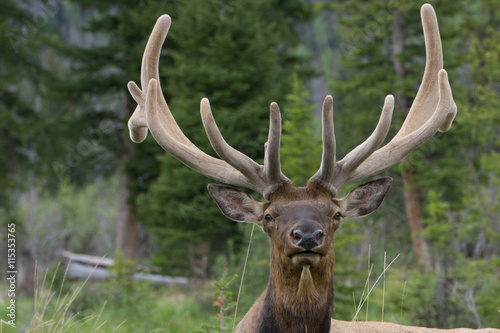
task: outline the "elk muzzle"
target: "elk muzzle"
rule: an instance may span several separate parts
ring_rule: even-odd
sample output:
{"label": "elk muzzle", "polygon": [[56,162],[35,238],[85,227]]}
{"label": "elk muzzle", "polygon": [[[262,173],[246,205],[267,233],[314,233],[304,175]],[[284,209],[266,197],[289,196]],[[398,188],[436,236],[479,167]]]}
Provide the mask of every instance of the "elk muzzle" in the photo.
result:
{"label": "elk muzzle", "polygon": [[300,230],[295,230],[291,232],[292,241],[296,247],[301,249],[304,251],[313,251],[322,245],[322,239],[324,235],[323,230],[317,230],[312,233],[305,233]]}
{"label": "elk muzzle", "polygon": [[293,265],[298,267],[309,266],[314,269],[320,262],[325,253],[325,243],[324,245],[325,234],[323,230],[319,228],[306,228],[309,226],[301,227],[300,226],[292,229],[289,236],[289,248],[288,255]]}

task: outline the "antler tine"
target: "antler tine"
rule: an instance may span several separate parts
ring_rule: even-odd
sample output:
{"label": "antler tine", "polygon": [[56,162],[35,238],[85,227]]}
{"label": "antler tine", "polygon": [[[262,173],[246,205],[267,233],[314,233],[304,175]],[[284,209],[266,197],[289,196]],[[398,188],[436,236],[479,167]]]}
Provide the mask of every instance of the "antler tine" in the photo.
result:
{"label": "antler tine", "polygon": [[257,176],[261,166],[250,158],[244,154],[230,146],[225,140],[221,134],[215,121],[212,113],[208,99],[203,98],[201,102],[200,109],[203,123],[206,133],[213,148],[217,155],[234,167],[253,182],[259,190],[265,188],[266,184],[264,183],[262,178]]}
{"label": "antler tine", "polygon": [[310,181],[316,182],[328,189],[335,195],[337,194],[337,190],[332,185],[336,175],[336,144],[334,131],[333,112],[333,97],[329,95],[324,99],[322,111],[322,142],[323,146],[322,159],[320,168],[314,176],[310,178]]}
{"label": "antler tine", "polygon": [[244,154],[230,146],[224,139],[217,126],[212,113],[207,99],[203,99],[201,103],[201,112],[204,127],[210,142],[216,153],[250,180],[254,189],[261,193],[266,198],[275,190],[289,180],[281,173],[279,157],[280,156],[281,118],[278,107],[276,103],[271,103],[271,109],[269,135],[268,143],[266,143],[265,162],[264,166],[260,165]]}
{"label": "antler tine", "polygon": [[[204,126],[210,141],[215,151],[222,159],[218,159],[208,155],[195,146],[183,133],[177,124],[165,100],[160,88],[158,66],[162,44],[169,30],[171,21],[169,15],[163,15],[157,21],[146,46],[141,67],[141,80],[142,90],[133,82],[129,82],[128,89],[138,105],[128,123],[131,137],[134,142],[141,142],[146,138],[148,127],[155,139],[161,147],[192,169],[210,178],[226,183],[251,189],[261,193],[266,197],[281,184],[289,180],[279,172],[280,176],[276,176],[275,158],[278,158],[278,171],[279,169],[279,135],[277,144],[278,152],[273,148],[272,155],[271,172],[266,172],[265,167],[255,162],[247,156],[228,145],[223,138],[218,129],[211,112],[209,103],[206,98],[202,99],[200,109]],[[271,113],[270,137],[276,126],[272,111]],[[273,147],[277,145],[273,143]]]}
{"label": "antler tine", "polygon": [[449,128],[456,114],[457,109],[452,96],[451,88],[449,84],[446,71],[441,69],[438,76],[439,94],[439,99],[435,111],[425,123],[414,131],[405,135],[397,135],[386,145],[371,155],[346,181],[351,182],[357,180],[376,174],[396,164],[403,158],[423,144],[435,134],[438,129],[445,127]]}
{"label": "antler tine", "polygon": [[145,102],[142,91],[140,89],[134,82],[129,82],[127,86],[129,91],[134,99],[138,104],[131,117],[128,122],[130,137],[133,142],[140,143],[146,139],[148,130],[146,117],[145,113],[141,111],[144,108]]}
{"label": "antler tine", "polygon": [[158,64],[162,45],[171,25],[171,18],[167,15],[162,15],[157,21],[148,41],[144,54],[141,67],[141,86],[145,89],[144,93],[134,82],[129,82],[127,86],[132,96],[138,105],[128,123],[131,140],[137,143],[144,141],[147,135],[147,127],[146,113],[143,111],[145,106],[145,98],[147,94],[147,89],[150,79],[154,79],[159,83],[159,77]]}
{"label": "antler tine", "polygon": [[323,158],[321,166],[316,174],[310,180],[316,182],[330,190],[335,195],[345,185],[350,173],[355,171],[361,163],[367,159],[383,142],[389,130],[391,122],[394,105],[394,99],[392,95],[388,95],[385,100],[378,124],[371,136],[353,150],[339,162],[335,162],[335,142],[332,109],[332,100],[331,96],[327,96],[324,103],[323,110]]}
{"label": "antler tine", "polygon": [[[170,28],[171,22],[171,18],[167,15],[162,15],[158,19],[148,40],[143,56],[141,68],[141,82],[142,90],[133,82],[128,82],[128,89],[132,96],[138,104],[136,109],[128,122],[131,139],[135,142],[142,142],[146,137],[148,128],[152,131],[154,126],[148,118],[148,113],[158,110],[161,114],[161,118],[164,124],[160,127],[156,126],[158,129],[163,128],[167,131],[167,135],[173,140],[202,153],[183,133],[177,124],[163,96],[159,82],[159,70],[158,65],[162,46]],[[153,108],[146,108],[147,101],[149,82],[154,79],[156,82],[155,89],[157,89],[156,106]]]}
{"label": "antler tine", "polygon": [[408,154],[419,147],[439,130],[446,131],[450,128],[457,111],[452,95],[446,72],[443,68],[443,60],[441,44],[437,19],[432,5],[426,4],[421,7],[421,14],[426,46],[426,64],[422,82],[413,104],[401,129],[389,143],[380,149],[376,150],[383,141],[389,128],[395,99],[390,95],[386,98],[379,123],[371,136],[361,145],[356,148],[337,163],[329,167],[334,169],[333,176],[328,177],[322,176],[323,163],[317,174],[310,179],[328,188],[334,194],[347,183],[374,175],[396,164]]}
{"label": "antler tine", "polygon": [[390,127],[394,106],[394,98],[392,95],[388,95],[385,100],[379,121],[376,128],[370,137],[362,144],[358,146],[347,155],[339,163],[345,170],[354,170],[374,152],[382,143],[386,137]]}
{"label": "antler tine", "polygon": [[433,136],[438,131],[448,131],[457,113],[457,108],[454,102],[446,71],[443,69],[443,55],[437,19],[434,9],[430,4],[424,4],[421,9],[421,15],[426,48],[426,63],[422,82],[407,117],[400,130],[390,142],[372,155],[351,175],[348,181],[354,181],[380,172],[394,165]]}
{"label": "antler tine", "polygon": [[168,127],[168,114],[162,111],[158,104],[158,84],[155,79],[151,79],[148,88],[148,94],[146,98],[146,110],[148,125],[154,138],[161,147],[183,163],[194,170],[210,178],[223,182],[258,190],[253,187],[251,182],[238,171],[230,166],[227,162],[214,158],[206,154],[192,144],[188,145],[181,142],[173,135]]}
{"label": "antler tine", "polygon": [[[406,119],[396,137],[402,137],[414,131],[422,126],[435,112],[440,96],[440,88],[438,85],[438,73],[443,69],[443,57],[442,48],[437,19],[434,9],[430,4],[424,4],[421,9],[421,14],[425,41],[426,49],[426,63],[422,82]],[[456,108],[447,112],[451,114],[444,123],[437,127],[440,131],[447,131],[451,126],[451,124],[456,114]]]}
{"label": "antler tine", "polygon": [[268,140],[265,145],[265,149],[264,170],[269,183],[269,185],[264,194],[266,198],[279,187],[285,183],[291,181],[286,177],[284,176],[281,170],[280,157],[280,149],[282,125],[280,109],[277,103],[273,102],[270,106],[270,122]]}

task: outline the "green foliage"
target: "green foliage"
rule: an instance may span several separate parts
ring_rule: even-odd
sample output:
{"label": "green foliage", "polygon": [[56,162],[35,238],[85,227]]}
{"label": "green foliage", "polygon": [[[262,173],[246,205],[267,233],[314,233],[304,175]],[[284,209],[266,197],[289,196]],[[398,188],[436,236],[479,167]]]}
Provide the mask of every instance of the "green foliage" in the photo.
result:
{"label": "green foliage", "polygon": [[[248,311],[255,301],[264,290],[267,285],[269,277],[269,237],[259,227],[255,226],[253,236],[250,237],[252,227],[248,224],[240,224],[239,228],[244,235],[245,240],[247,240],[246,245],[250,242],[250,247],[248,255],[248,261],[246,267],[244,268],[245,259],[247,255],[248,247],[242,246],[239,252],[234,252],[229,256],[229,260],[222,262],[229,267],[243,277],[243,283],[239,300],[237,311],[237,322],[242,319],[243,315]],[[236,285],[233,289],[233,295],[237,292]],[[243,271],[245,268],[245,275],[243,276]]]}
{"label": "green foliage", "polygon": [[[391,318],[390,320],[402,324],[440,328],[449,327],[467,327],[471,328],[484,327],[498,327],[499,315],[497,310],[498,302],[492,294],[498,289],[498,282],[489,274],[495,270],[490,265],[480,261],[460,260],[461,269],[454,269],[451,274],[452,278],[445,276],[441,270],[422,272],[410,269],[390,269],[387,273],[385,294],[380,286],[374,289],[370,297],[370,320],[381,320],[382,300],[385,304],[385,318]],[[446,291],[443,287],[443,284],[450,290]],[[364,319],[364,309],[360,317]]]}
{"label": "green foliage", "polygon": [[[164,72],[168,79],[163,88],[169,99],[169,105],[179,125],[187,136],[202,150],[213,154],[197,111],[201,97],[209,97],[216,122],[226,140],[237,149],[256,161],[263,159],[263,145],[267,138],[269,103],[289,91],[290,71],[303,60],[291,57],[291,49],[297,43],[296,34],[289,20],[294,13],[286,10],[300,1],[288,2],[284,8],[282,2],[256,1],[245,1],[237,4],[212,0],[203,2],[181,1],[172,13],[172,25],[166,44],[174,64]],[[138,215],[160,245],[160,253],[154,262],[170,274],[193,274],[193,267],[204,257],[195,250],[201,246],[210,246],[209,262],[214,263],[215,254],[227,251],[226,240],[232,239],[237,250],[242,241],[237,225],[223,219],[206,190],[207,179],[187,168],[168,154],[159,154],[157,158],[159,174],[146,193],[137,200]],[[196,273],[205,276],[207,271]]]}
{"label": "green foliage", "polygon": [[[60,85],[53,88],[60,95],[64,95],[65,100],[73,100],[76,111],[80,140],[88,140],[89,136],[96,141],[94,154],[87,156],[76,166],[69,165],[62,160],[63,167],[61,173],[69,175],[72,182],[81,183],[86,181],[87,177],[95,177],[94,170],[99,174],[108,175],[124,168],[129,180],[127,186],[131,191],[131,197],[135,198],[137,192],[143,190],[156,175],[154,155],[161,150],[153,140],[147,140],[143,145],[133,145],[127,134],[126,123],[136,106],[125,86],[129,80],[139,81],[141,64],[145,43],[158,16],[169,9],[169,2],[145,1],[140,5],[126,0],[106,1],[91,1],[69,0],[63,14],[75,21],[74,25],[81,37],[90,36],[87,42],[73,43],[69,41],[59,48],[60,55],[72,62],[71,75]],[[128,203],[133,207],[134,199]],[[168,62],[163,61],[161,67]],[[62,75],[68,74],[64,70]]]}
{"label": "green foliage", "polygon": [[40,97],[45,95],[47,80],[50,75],[47,68],[43,64],[43,58],[48,49],[46,42],[52,33],[47,21],[51,18],[49,6],[39,6],[38,16],[29,10],[32,4],[28,1],[5,0],[0,3],[0,46],[2,50],[0,65],[0,132],[2,133],[0,161],[0,172],[3,176],[0,180],[0,220],[9,223],[16,221],[20,223],[17,229],[21,229],[21,221],[17,219],[16,207],[20,194],[33,184],[46,183],[46,177],[51,177],[51,170],[47,168],[47,164],[53,157],[57,149],[62,149],[63,145],[56,135],[59,128],[49,117]]}
{"label": "green foliage", "polygon": [[449,249],[449,242],[457,238],[455,238],[453,233],[457,230],[450,219],[449,212],[449,208],[447,203],[442,201],[442,196],[434,190],[430,190],[427,194],[428,203],[426,207],[426,216],[425,223],[426,227],[423,233],[425,237],[433,242],[438,247],[444,249]]}
{"label": "green foliage", "polygon": [[114,264],[109,269],[111,276],[110,281],[106,283],[105,288],[108,292],[109,296],[105,298],[111,303],[115,303],[118,307],[122,307],[130,311],[131,314],[136,313],[142,308],[149,308],[150,304],[147,303],[152,300],[147,296],[149,283],[134,281],[133,277],[138,271],[133,260],[126,259],[122,253],[117,252],[114,260]]}
{"label": "green foliage", "polygon": [[[495,289],[493,285],[499,270],[498,232],[499,225],[498,194],[500,156],[499,152],[500,106],[500,97],[496,88],[497,83],[494,78],[500,74],[498,68],[500,32],[490,27],[495,25],[496,16],[490,16],[491,2],[482,1],[477,3],[471,14],[466,17],[464,25],[471,26],[469,51],[464,58],[471,67],[470,84],[464,93],[456,96],[459,112],[447,146],[435,152],[443,156],[446,162],[441,168],[440,183],[444,190],[440,195],[430,192],[427,208],[428,219],[425,234],[433,242],[436,264],[444,268],[444,277],[453,288],[450,301],[457,297],[463,313],[467,313],[473,323],[465,323],[458,314],[455,325],[498,327],[499,318],[497,310],[498,302],[492,301],[488,294]],[[443,304],[439,312],[441,317],[446,316],[452,317],[461,311],[447,310],[447,304]],[[431,182],[436,178],[429,173],[425,174]],[[439,282],[435,288],[440,288]]]}
{"label": "green foliage", "polygon": [[304,89],[303,85],[295,74],[293,78],[291,93],[286,95],[286,106],[284,112],[282,143],[283,146],[280,153],[280,157],[283,162],[283,173],[292,180],[295,186],[305,186],[307,181],[319,168],[319,163],[321,160],[321,140],[314,130],[314,113],[315,107],[310,104],[310,93]]}
{"label": "green foliage", "polygon": [[[127,80],[138,81],[143,47],[157,17],[164,12],[171,15],[174,21],[159,65],[164,92],[177,120],[189,138],[204,150],[211,153],[197,111],[200,97],[210,97],[216,120],[228,142],[255,160],[261,160],[267,134],[268,104],[275,99],[283,107],[283,171],[299,186],[318,168],[320,146],[308,94],[302,85],[305,64],[303,48],[298,48],[297,22],[310,17],[310,8],[301,1],[173,1],[87,0],[34,2],[0,0],[0,129],[2,136],[0,164],[0,222],[18,222],[24,240],[20,243],[45,264],[57,257],[60,247],[75,252],[109,253],[114,239],[114,221],[117,217],[117,179],[103,180],[127,159],[126,171],[132,182],[128,184],[140,220],[156,238],[161,251],[154,261],[171,274],[191,274],[207,258],[198,249],[208,244],[211,251],[209,263],[199,274],[215,273],[222,264],[241,274],[250,226],[224,220],[205,191],[206,180],[162,152],[152,138],[128,151],[125,123],[132,104],[125,89]],[[498,87],[500,48],[498,0],[483,0],[472,3],[433,1],[439,20],[445,59],[459,112],[450,133],[440,134],[410,156],[408,167],[418,171],[417,184],[425,199],[426,227],[422,235],[428,239],[435,267],[423,272],[413,270],[410,237],[402,213],[402,197],[395,188],[379,212],[360,221],[349,221],[337,232],[335,279],[336,318],[351,320],[367,279],[366,260],[375,267],[369,283],[379,275],[382,251],[402,254],[400,263],[388,272],[386,294],[377,286],[369,300],[368,319],[379,320],[384,299],[386,318],[403,323],[438,327],[467,326],[500,327],[498,278],[500,269],[499,235],[500,207],[500,101]],[[423,70],[423,40],[418,12],[422,2],[337,1],[317,4],[314,39],[323,42],[320,61],[327,76],[336,78],[332,85],[339,158],[359,143],[373,130],[385,94],[396,94],[395,131],[407,112],[401,112],[401,98],[413,99]],[[67,332],[114,331],[118,326],[125,331],[149,331],[161,328],[168,332],[192,331],[208,320],[212,309],[202,297],[171,295],[161,289],[131,281],[134,266],[119,257],[114,278],[108,284],[90,283],[72,299],[79,287],[56,275],[53,285],[40,290],[39,296],[52,297],[33,331],[47,331],[51,325],[66,323]],[[239,320],[266,286],[269,268],[267,234],[255,231],[239,308]],[[394,72],[391,42],[393,14],[400,13],[405,25],[405,51],[396,57],[405,64],[406,76],[398,79]],[[21,299],[18,318],[26,318],[31,300]],[[235,293],[236,284],[220,284],[225,293]],[[335,11],[326,21],[318,21],[325,8]],[[328,37],[317,33],[326,28]],[[370,245],[373,253],[365,260]],[[357,318],[364,319],[364,308]]]}
{"label": "green foliage", "polygon": [[232,332],[233,320],[232,312],[237,303],[233,299],[233,293],[229,289],[232,283],[238,278],[237,274],[227,276],[227,268],[223,267],[221,275],[219,280],[213,280],[214,287],[218,290],[213,294],[216,299],[212,304],[215,307],[219,308],[219,312],[216,319],[220,322],[218,326],[207,324],[203,324],[202,327],[203,331],[198,332],[203,333],[219,332],[221,333]]}
{"label": "green foliage", "polygon": [[[65,283],[65,273],[62,278],[58,265],[52,276],[44,275],[42,281],[37,279],[37,288],[34,301],[34,314],[29,323],[26,332],[58,332],[73,332],[79,329],[83,324],[87,324],[87,332],[96,332],[101,325],[100,314],[95,316],[89,316],[82,319],[78,317],[78,313],[73,312],[72,306],[75,301],[82,293],[87,281],[70,287],[63,288]],[[55,283],[60,282],[61,284],[57,290]],[[44,288],[48,288],[47,292]]]}
{"label": "green foliage", "polygon": [[66,180],[62,180],[56,195],[34,189],[24,196],[19,205],[18,217],[22,220],[26,232],[22,235],[24,248],[35,254],[38,261],[44,265],[60,260],[58,256],[61,249],[76,253],[94,253],[100,255],[113,252],[112,242],[115,232],[115,222],[118,210],[118,180],[116,177],[111,179],[89,184],[81,189]]}
{"label": "green foliage", "polygon": [[[235,302],[237,294],[240,293],[237,306],[234,311],[237,311],[236,318],[237,323],[241,320],[244,315],[250,308],[258,297],[266,287],[269,277],[269,238],[258,226],[254,227],[246,223],[242,223],[237,225],[244,237],[246,245],[236,249],[232,241],[228,241],[228,250],[227,255],[217,257],[213,270],[216,272],[227,270],[226,276],[230,277],[237,275],[242,276],[243,282],[240,289],[240,284],[241,280],[237,279],[238,283],[234,283],[228,286]],[[245,267],[244,267],[248,249],[248,260]]]}
{"label": "green foliage", "polygon": [[[73,332],[79,333],[98,332],[154,332],[159,331],[168,333],[193,332],[199,327],[200,323],[210,318],[204,305],[206,295],[197,290],[192,294],[179,294],[178,288],[150,288],[144,289],[144,296],[147,300],[141,297],[137,299],[138,303],[129,308],[120,302],[109,301],[109,284],[89,281],[83,282],[72,282],[67,279],[61,267],[55,269],[41,277],[38,281],[35,300],[22,297],[17,297],[17,328],[11,329],[3,324],[2,332],[9,333],[18,331],[40,333],[48,332],[52,333]],[[122,263],[119,270],[130,272],[128,263]],[[5,309],[7,299],[0,299],[0,308]],[[132,300],[130,293],[125,296]],[[5,317],[3,310],[0,313]],[[125,272],[122,276],[129,275]]]}
{"label": "green foliage", "polygon": [[[449,72],[459,112],[451,131],[442,135],[438,134],[428,143],[410,155],[404,167],[416,172],[415,186],[422,191],[425,202],[425,229],[422,234],[429,242],[435,270],[420,272],[407,271],[412,277],[407,280],[405,302],[412,311],[407,315],[402,310],[403,322],[434,327],[495,326],[495,320],[485,323],[486,318],[492,319],[492,313],[477,304],[483,304],[482,285],[489,285],[498,271],[497,260],[498,254],[493,245],[498,239],[493,230],[498,230],[498,159],[499,100],[495,77],[498,77],[498,32],[496,15],[487,15],[497,11],[490,1],[482,1],[469,6],[459,1],[451,3],[439,1],[433,4],[438,16],[445,57],[445,67]],[[341,39],[338,50],[341,54],[342,73],[331,85],[340,116],[335,117],[340,153],[348,151],[370,132],[378,117],[376,110],[368,111],[367,106],[380,105],[384,95],[391,93],[396,96],[395,128],[399,127],[407,111],[401,106],[406,98],[410,105],[422,76],[423,40],[418,12],[423,2],[402,3],[394,2],[365,3],[354,1],[325,4],[339,15]],[[395,15],[401,15],[404,28],[404,51],[395,56],[393,46],[393,20]],[[387,303],[395,314],[401,301],[401,285],[406,279],[399,282],[394,295],[384,295]],[[399,233],[408,231],[385,223],[381,229],[372,229],[370,238],[376,241],[379,237],[379,230],[392,229],[391,241],[396,242]],[[403,64],[405,75],[397,77],[394,64],[395,58]],[[480,278],[474,275],[483,260],[489,263],[490,270],[486,268]],[[376,288],[375,307],[382,297]],[[337,259],[335,279],[342,269]],[[398,251],[406,251],[406,246],[399,246]],[[498,305],[491,304],[489,311]],[[468,82],[466,87],[460,85],[464,82]],[[337,243],[337,258],[340,253]]]}

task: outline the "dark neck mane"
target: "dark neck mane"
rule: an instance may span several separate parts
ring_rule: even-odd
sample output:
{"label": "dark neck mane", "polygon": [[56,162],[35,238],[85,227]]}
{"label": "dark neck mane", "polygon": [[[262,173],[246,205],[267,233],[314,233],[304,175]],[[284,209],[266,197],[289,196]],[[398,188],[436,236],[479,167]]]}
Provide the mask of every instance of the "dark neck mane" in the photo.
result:
{"label": "dark neck mane", "polygon": [[260,313],[256,332],[263,333],[303,333],[307,332],[324,333],[330,333],[331,316],[333,309],[333,269],[330,269],[330,273],[318,270],[311,272],[308,267],[304,267],[301,274],[287,275],[282,272],[272,273],[269,280],[267,290]]}

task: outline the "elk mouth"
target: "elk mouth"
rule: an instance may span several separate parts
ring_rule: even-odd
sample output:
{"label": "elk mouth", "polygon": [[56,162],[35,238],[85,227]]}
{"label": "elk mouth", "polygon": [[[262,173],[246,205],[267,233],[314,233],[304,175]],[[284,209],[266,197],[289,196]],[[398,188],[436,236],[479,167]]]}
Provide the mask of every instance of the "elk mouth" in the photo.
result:
{"label": "elk mouth", "polygon": [[293,265],[299,267],[307,266],[311,266],[311,268],[313,268],[317,266],[321,260],[322,256],[320,253],[312,251],[303,251],[292,254],[289,257]]}
{"label": "elk mouth", "polygon": [[291,255],[292,257],[298,255],[320,255],[320,254],[314,251],[300,251],[302,252],[295,253]]}

